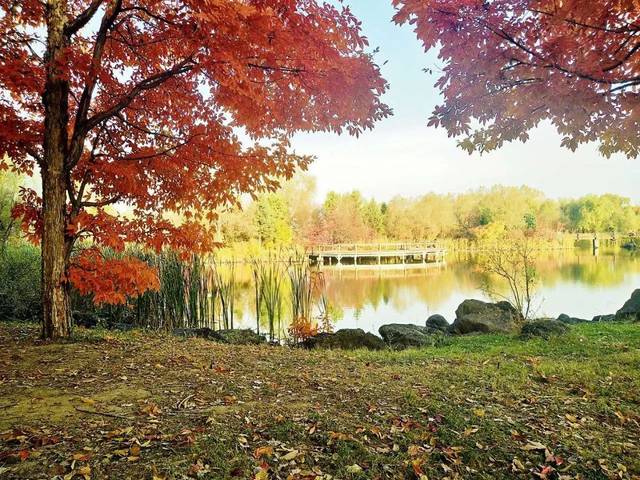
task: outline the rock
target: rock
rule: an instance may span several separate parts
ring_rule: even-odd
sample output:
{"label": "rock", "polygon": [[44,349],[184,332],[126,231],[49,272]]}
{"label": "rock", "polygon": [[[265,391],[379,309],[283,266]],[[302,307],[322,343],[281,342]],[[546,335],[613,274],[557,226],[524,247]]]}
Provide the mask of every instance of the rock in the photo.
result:
{"label": "rock", "polygon": [[92,312],[72,311],[72,320],[74,325],[78,326],[82,326],[86,328],[94,328],[103,322],[99,316]]}
{"label": "rock", "polygon": [[218,330],[209,332],[206,338],[223,343],[238,345],[256,345],[266,343],[265,337],[256,333],[256,332],[250,329],[232,329],[227,330]]}
{"label": "rock", "polygon": [[215,331],[210,328],[175,328],[172,332],[174,335],[189,338],[195,338],[193,337],[203,338],[211,340],[215,340],[214,335]]}
{"label": "rock", "polygon": [[567,324],[575,324],[588,322],[589,320],[579,318],[575,317],[571,317],[565,313],[561,314],[557,317],[557,321]]}
{"label": "rock", "polygon": [[373,334],[365,332],[361,329],[342,329],[332,333],[322,333],[308,339],[303,342],[303,347],[311,349],[317,348],[324,349],[356,349],[365,348],[371,350],[380,350],[385,348],[385,342],[380,338]]}
{"label": "rock", "polygon": [[617,315],[613,314],[606,314],[604,315],[598,315],[593,317],[592,321],[595,322],[604,322],[615,321]]}
{"label": "rock", "polygon": [[438,314],[434,314],[429,317],[426,322],[426,327],[432,330],[438,330],[443,332],[443,333],[448,331],[450,325],[447,321],[443,316]]}
{"label": "rock", "polygon": [[621,309],[616,312],[616,320],[629,321],[640,321],[640,289],[636,289],[632,294],[629,300],[627,300]]}
{"label": "rock", "polygon": [[444,334],[441,330],[409,324],[388,324],[380,327],[379,332],[383,339],[390,347],[398,350],[417,347],[432,346],[440,342]]}
{"label": "rock", "polygon": [[477,332],[484,333],[516,333],[520,331],[521,324],[519,312],[507,302],[489,303],[478,300],[465,300],[459,306],[456,311],[456,318],[449,330],[453,334],[465,334]]}
{"label": "rock", "polygon": [[189,328],[178,328],[173,330],[173,335],[191,338],[196,337],[227,344],[246,345],[253,345],[266,343],[266,338],[250,329],[240,329],[214,330],[206,327],[197,329]]}
{"label": "rock", "polygon": [[173,329],[172,334],[176,336],[190,338],[199,336],[198,335],[198,329],[188,328],[177,328]]}
{"label": "rock", "polygon": [[568,332],[570,327],[564,322],[552,319],[540,319],[526,322],[524,324],[521,331],[521,337],[525,339],[538,338],[548,339],[553,336],[557,336],[565,334]]}

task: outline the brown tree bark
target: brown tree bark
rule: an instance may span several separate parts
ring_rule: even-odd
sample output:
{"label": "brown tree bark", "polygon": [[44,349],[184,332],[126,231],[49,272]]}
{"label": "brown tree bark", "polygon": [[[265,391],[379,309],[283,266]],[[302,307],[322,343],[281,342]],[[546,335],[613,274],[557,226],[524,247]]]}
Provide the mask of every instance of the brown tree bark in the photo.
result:
{"label": "brown tree bark", "polygon": [[41,167],[43,198],[43,226],[41,250],[42,262],[42,337],[47,339],[69,337],[71,328],[68,288],[65,276],[70,243],[65,234],[67,197],[66,186],[66,166],[68,146],[68,97],[69,87],[64,72],[64,59],[66,11],[67,4],[66,0],[48,0],[47,5],[47,49],[46,53],[47,73],[43,102],[45,110],[44,155]]}

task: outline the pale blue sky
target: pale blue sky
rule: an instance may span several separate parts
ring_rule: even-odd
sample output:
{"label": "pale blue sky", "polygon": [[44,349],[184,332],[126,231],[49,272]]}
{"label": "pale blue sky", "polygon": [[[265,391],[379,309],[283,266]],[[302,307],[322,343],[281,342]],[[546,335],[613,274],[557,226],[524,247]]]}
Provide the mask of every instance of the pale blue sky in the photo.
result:
{"label": "pale blue sky", "polygon": [[[454,139],[447,138],[446,131],[427,127],[427,119],[439,99],[434,85],[441,64],[433,53],[425,54],[409,27],[400,28],[391,23],[393,12],[390,0],[347,0],[352,10],[361,21],[372,48],[379,47],[378,64],[388,61],[381,69],[391,86],[385,100],[394,110],[394,116],[377,124],[374,131],[365,133],[358,139],[330,134],[299,134],[292,143],[298,152],[316,155],[317,159],[309,170],[317,179],[319,197],[331,190],[342,192],[358,189],[366,196],[386,200],[396,195],[414,196],[431,191],[440,193],[457,192],[495,184],[532,186],[555,198],[578,196],[589,193],[616,193],[632,198],[635,203],[640,203],[640,159],[630,160],[620,157],[608,159],[599,156],[594,146],[584,146],[575,153],[560,147],[560,138],[550,126],[543,127],[531,132],[531,140],[525,144],[514,143],[490,154],[470,156],[458,148]],[[433,69],[433,75],[424,74],[423,68]]]}

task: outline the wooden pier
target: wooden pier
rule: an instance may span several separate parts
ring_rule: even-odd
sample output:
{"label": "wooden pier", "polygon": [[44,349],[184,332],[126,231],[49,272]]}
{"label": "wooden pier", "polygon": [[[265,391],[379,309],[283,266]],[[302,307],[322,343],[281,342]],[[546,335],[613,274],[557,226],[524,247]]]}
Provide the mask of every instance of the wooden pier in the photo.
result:
{"label": "wooden pier", "polygon": [[434,243],[380,243],[376,244],[350,244],[318,245],[311,248],[308,254],[311,263],[320,267],[327,266],[347,267],[396,265],[397,266],[417,266],[429,264],[443,263],[446,250]]}

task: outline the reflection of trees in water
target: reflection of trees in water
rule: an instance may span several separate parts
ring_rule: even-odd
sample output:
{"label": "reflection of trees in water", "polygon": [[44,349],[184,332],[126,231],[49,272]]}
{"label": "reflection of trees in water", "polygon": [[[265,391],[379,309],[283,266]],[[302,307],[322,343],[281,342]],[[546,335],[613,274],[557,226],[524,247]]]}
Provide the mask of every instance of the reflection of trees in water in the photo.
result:
{"label": "reflection of trees in water", "polygon": [[[327,292],[332,302],[345,308],[363,309],[366,305],[376,309],[383,305],[390,304],[395,310],[404,310],[419,301],[435,309],[446,301],[455,292],[470,296],[478,296],[478,287],[484,280],[490,282],[499,292],[505,292],[507,287],[497,278],[488,277],[477,269],[479,254],[459,254],[449,258],[446,266],[421,270],[333,270],[327,272]],[[543,288],[549,289],[560,283],[573,283],[591,286],[603,286],[610,287],[623,284],[629,274],[640,273],[640,256],[621,251],[602,251],[596,258],[590,252],[560,250],[541,253],[535,265]]]}
{"label": "reflection of trees in water", "polygon": [[594,256],[589,252],[567,252],[549,257],[541,258],[537,265],[540,276],[546,289],[560,283],[574,283],[592,286],[605,286],[610,287],[623,284],[628,275],[640,272],[640,257],[624,251],[616,251],[611,250],[601,252],[598,256]]}
{"label": "reflection of trees in water", "polygon": [[[455,294],[471,298],[480,296],[478,288],[484,279],[491,282],[498,291],[505,292],[507,287],[495,278],[487,278],[477,267],[480,258],[478,254],[459,252],[448,257],[446,265],[424,269],[390,270],[363,269],[358,271],[347,269],[341,270],[325,270],[326,291],[330,304],[330,316],[333,321],[340,320],[344,314],[343,309],[352,309],[356,312],[361,312],[367,307],[377,309],[387,305],[398,311],[403,311],[418,303],[427,304],[430,310],[435,311]],[[564,283],[610,287],[622,285],[630,274],[640,273],[640,255],[618,250],[602,249],[596,258],[589,250],[563,250],[544,252],[539,255],[536,265],[542,288],[547,290]],[[236,317],[245,319],[249,327],[255,320],[255,307],[253,281],[250,269],[240,265],[237,270],[237,300],[235,304]],[[285,301],[284,322],[288,323],[290,315]],[[289,288],[286,281],[283,288]]]}
{"label": "reflection of trees in water", "polygon": [[329,296],[334,302],[346,308],[352,308],[361,309],[365,306],[369,305],[377,309],[381,304],[390,304],[395,310],[403,310],[418,301],[430,305],[436,306],[444,302],[450,295],[452,291],[474,292],[478,283],[476,273],[466,265],[458,264],[452,264],[445,267],[420,270],[395,271],[389,270],[369,270],[355,271],[351,270],[333,271],[327,274],[327,291]]}

